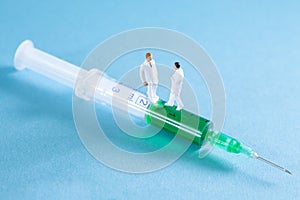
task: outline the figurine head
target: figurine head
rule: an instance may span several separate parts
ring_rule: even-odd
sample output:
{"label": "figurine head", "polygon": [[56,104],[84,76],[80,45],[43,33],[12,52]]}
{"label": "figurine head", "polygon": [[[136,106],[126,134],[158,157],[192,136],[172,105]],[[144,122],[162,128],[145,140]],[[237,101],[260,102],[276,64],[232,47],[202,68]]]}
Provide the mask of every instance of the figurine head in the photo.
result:
{"label": "figurine head", "polygon": [[175,62],[174,65],[174,69],[176,70],[180,68],[180,63],[179,62]]}
{"label": "figurine head", "polygon": [[149,63],[152,59],[152,54],[150,52],[146,53],[145,57],[146,55],[146,59]]}

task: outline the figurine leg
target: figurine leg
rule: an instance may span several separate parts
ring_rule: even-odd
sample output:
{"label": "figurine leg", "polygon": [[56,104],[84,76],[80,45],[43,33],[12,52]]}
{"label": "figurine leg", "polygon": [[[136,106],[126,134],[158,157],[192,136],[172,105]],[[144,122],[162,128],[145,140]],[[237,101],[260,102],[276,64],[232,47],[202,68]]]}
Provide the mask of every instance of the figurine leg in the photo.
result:
{"label": "figurine leg", "polygon": [[174,93],[170,93],[170,96],[168,102],[164,105],[169,106],[173,106],[174,105],[175,95]]}
{"label": "figurine leg", "polygon": [[175,96],[176,101],[178,106],[177,106],[176,110],[181,110],[184,106],[182,101],[179,95]]}

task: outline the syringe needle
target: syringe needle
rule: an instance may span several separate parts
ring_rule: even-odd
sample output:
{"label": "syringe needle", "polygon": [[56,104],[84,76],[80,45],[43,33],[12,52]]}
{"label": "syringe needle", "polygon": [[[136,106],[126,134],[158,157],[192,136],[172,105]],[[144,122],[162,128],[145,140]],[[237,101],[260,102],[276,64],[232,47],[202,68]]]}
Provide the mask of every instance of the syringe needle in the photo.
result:
{"label": "syringe needle", "polygon": [[292,175],[292,173],[288,170],[274,163],[259,156],[256,156],[255,158],[264,162],[276,168]]}

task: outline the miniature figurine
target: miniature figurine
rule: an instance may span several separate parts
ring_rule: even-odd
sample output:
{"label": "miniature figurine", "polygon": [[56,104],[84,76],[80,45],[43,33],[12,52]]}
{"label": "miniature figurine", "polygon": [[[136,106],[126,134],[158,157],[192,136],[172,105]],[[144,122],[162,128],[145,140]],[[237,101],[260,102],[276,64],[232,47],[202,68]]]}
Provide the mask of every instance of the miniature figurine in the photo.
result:
{"label": "miniature figurine", "polygon": [[159,99],[159,98],[156,93],[156,91],[158,83],[158,74],[156,66],[155,61],[156,60],[152,59],[152,54],[150,53],[146,53],[146,59],[142,65],[141,63],[140,70],[140,77],[143,83],[143,85],[148,87],[147,92],[148,97],[151,103],[156,103]]}
{"label": "miniature figurine", "polygon": [[181,110],[184,106],[182,101],[180,97],[180,95],[182,87],[184,75],[184,73],[181,67],[180,66],[179,62],[175,62],[174,65],[175,72],[174,74],[170,76],[172,83],[169,100],[168,101],[165,105],[168,106],[172,106],[174,105],[174,101],[175,99],[177,103],[177,107],[176,110]]}

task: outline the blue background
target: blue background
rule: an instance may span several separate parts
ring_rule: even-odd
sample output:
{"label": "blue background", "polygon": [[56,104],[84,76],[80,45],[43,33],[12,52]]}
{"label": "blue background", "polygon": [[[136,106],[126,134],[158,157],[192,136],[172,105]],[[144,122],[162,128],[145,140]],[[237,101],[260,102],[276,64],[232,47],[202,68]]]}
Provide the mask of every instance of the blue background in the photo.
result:
{"label": "blue background", "polygon": [[[295,1],[185,1],[111,1],[104,3],[100,1],[23,1],[1,0],[0,5],[0,194],[1,199],[166,199],[242,199],[300,199],[300,164],[299,160],[300,150],[299,144],[300,116],[300,65],[300,4]],[[290,169],[294,175],[291,176],[255,160],[228,154],[217,149],[203,160],[194,159],[191,149],[173,164],[159,171],[143,174],[128,174],[110,169],[93,158],[81,143],[76,131],[72,114],[72,91],[68,88],[27,70],[18,73],[13,67],[13,54],[19,43],[26,39],[32,39],[37,47],[79,66],[88,54],[98,43],[119,32],[138,27],[159,27],[177,30],[191,37],[205,48],[218,67],[223,80],[226,92],[226,117],[224,131],[248,144],[263,156]],[[203,110],[204,116],[209,117],[209,107]],[[198,97],[207,96],[206,92],[199,92]],[[128,61],[126,67],[130,68],[132,64]],[[103,110],[108,116],[108,110]]]}

